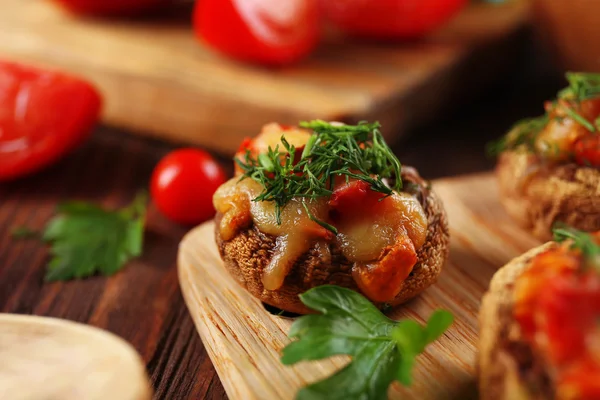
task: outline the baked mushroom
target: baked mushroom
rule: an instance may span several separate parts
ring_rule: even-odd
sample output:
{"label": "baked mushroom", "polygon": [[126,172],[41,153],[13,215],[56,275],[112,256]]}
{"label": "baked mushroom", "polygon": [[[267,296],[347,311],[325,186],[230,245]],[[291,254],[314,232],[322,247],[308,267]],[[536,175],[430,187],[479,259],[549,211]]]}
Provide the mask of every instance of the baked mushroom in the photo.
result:
{"label": "baked mushroom", "polygon": [[492,146],[492,151],[499,155],[497,170],[501,201],[508,213],[522,226],[543,240],[550,238],[552,226],[557,222],[562,222],[579,229],[593,231],[600,229],[600,116],[600,74],[568,73],[567,77],[570,85],[559,93],[557,99],[545,103],[546,113],[540,117],[521,121],[503,138]]}
{"label": "baked mushroom", "polygon": [[311,288],[326,284],[333,284],[359,291],[379,307],[394,306],[410,299],[435,282],[447,257],[449,236],[446,214],[438,197],[412,167],[402,167],[381,136],[378,124],[361,123],[355,126],[314,121],[295,128],[269,123],[255,139],[245,141],[236,156],[236,176],[217,190],[213,199],[216,210],[216,242],[225,265],[233,277],[253,295],[265,303],[293,313],[309,313],[297,296]]}
{"label": "baked mushroom", "polygon": [[481,400],[525,400],[534,399],[579,400],[600,398],[600,327],[598,323],[600,315],[600,233],[592,234],[571,229],[556,230],[557,239],[565,243],[550,242],[530,251],[510,262],[496,273],[491,282],[489,290],[484,297],[480,311],[480,329],[478,362],[480,394]]}

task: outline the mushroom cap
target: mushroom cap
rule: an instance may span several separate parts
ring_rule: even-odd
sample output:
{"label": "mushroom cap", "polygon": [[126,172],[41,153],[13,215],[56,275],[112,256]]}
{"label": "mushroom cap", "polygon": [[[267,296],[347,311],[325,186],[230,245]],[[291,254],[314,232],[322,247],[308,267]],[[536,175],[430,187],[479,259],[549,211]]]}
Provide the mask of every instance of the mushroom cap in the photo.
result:
{"label": "mushroom cap", "polygon": [[598,169],[573,163],[550,165],[543,165],[535,155],[521,151],[508,151],[500,155],[496,170],[499,185],[501,202],[508,213],[519,225],[530,231],[537,237],[543,240],[550,239],[553,224],[558,220],[572,227],[586,231],[600,231],[600,173]]}
{"label": "mushroom cap", "polygon": [[[536,398],[553,398],[545,395],[553,390],[543,373],[543,369],[535,367],[544,361],[536,358],[531,349],[521,336],[518,324],[513,316],[514,298],[513,293],[515,280],[530,267],[532,259],[539,254],[558,245],[552,241],[541,246],[534,248],[514,259],[497,271],[491,281],[488,291],[483,297],[479,315],[479,323],[480,329],[477,361],[480,398],[484,400],[507,400]],[[540,391],[539,397],[530,397],[523,381],[523,375],[527,375],[530,381],[535,381]]]}
{"label": "mushroom cap", "polygon": [[[262,282],[263,271],[268,265],[276,244],[276,237],[264,233],[252,224],[247,228],[240,230],[233,239],[226,241],[222,240],[218,227],[223,214],[216,213],[216,241],[222,258],[226,267],[234,278],[255,297],[267,304],[289,312],[304,314],[312,312],[299,300],[299,295],[314,287],[327,284],[337,285],[361,292],[352,276],[353,263],[346,259],[334,242],[330,244],[330,257],[324,256],[315,244],[296,261],[285,279],[282,287],[273,291],[264,289]],[[417,251],[418,260],[398,295],[390,303],[373,303],[378,307],[395,306],[408,300],[420,293],[436,281],[448,254],[449,233],[447,217],[440,199],[414,169],[404,166],[402,178],[404,183],[411,183],[417,187],[418,195],[428,219],[428,229],[425,244]]]}

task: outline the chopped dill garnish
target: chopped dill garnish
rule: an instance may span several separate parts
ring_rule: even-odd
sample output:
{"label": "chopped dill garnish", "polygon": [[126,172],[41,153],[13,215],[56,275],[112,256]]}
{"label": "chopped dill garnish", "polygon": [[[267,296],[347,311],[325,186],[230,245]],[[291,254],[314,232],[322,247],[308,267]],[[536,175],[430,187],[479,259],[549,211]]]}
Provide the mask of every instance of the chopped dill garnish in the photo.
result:
{"label": "chopped dill garnish", "polygon": [[[592,122],[588,120],[576,111],[576,107],[583,101],[595,98],[600,97],[600,74],[594,73],[589,73],[567,72],[566,76],[569,86],[558,92],[557,99],[562,100],[571,106],[569,107],[562,107],[567,116],[591,132],[598,132],[600,129],[600,117]],[[538,135],[550,120],[549,113],[536,118],[527,119],[517,122],[509,132],[503,138],[489,143],[486,147],[488,155],[496,156],[504,151],[513,150],[520,148],[533,152],[534,150],[534,144]],[[565,116],[554,116],[553,119],[561,123]],[[553,103],[554,108],[558,106],[558,101]]]}
{"label": "chopped dill garnish", "polygon": [[587,129],[591,132],[595,132],[596,131],[595,126],[581,115],[571,108],[566,107],[565,110],[566,114],[572,118],[575,121]]}
{"label": "chopped dill garnish", "polygon": [[[282,136],[281,141],[283,149],[277,145],[274,149],[269,147],[268,151],[255,157],[248,150],[243,160],[236,158],[236,162],[245,174],[241,179],[250,178],[261,184],[264,189],[253,201],[273,201],[275,205],[277,223],[281,224],[281,209],[294,198],[301,199],[305,209],[311,219],[332,232],[337,233],[335,227],[317,219],[309,211],[305,201],[331,195],[335,177],[343,176],[367,182],[374,191],[389,195],[402,188],[401,173],[401,164],[386,143],[379,129],[381,124],[361,122],[356,125],[332,124],[319,120],[299,123],[301,127],[312,130],[313,134],[303,148],[301,156],[297,161],[296,148]],[[382,179],[390,179],[393,185],[389,186]]]}
{"label": "chopped dill garnish", "polygon": [[585,260],[585,265],[586,267],[600,270],[600,244],[595,239],[593,235],[587,232],[581,231],[561,223],[556,223],[553,229],[554,239],[557,242],[563,242],[567,240],[572,240],[571,248],[580,250]]}
{"label": "chopped dill garnish", "polygon": [[506,135],[498,140],[488,143],[487,148],[487,153],[492,156],[496,156],[506,150],[515,149],[522,147],[530,151],[533,151],[533,145],[538,134],[546,125],[549,119],[548,115],[543,115],[538,117],[525,119],[518,121]]}
{"label": "chopped dill garnish", "polygon": [[596,73],[567,72],[565,76],[566,76],[569,86],[558,93],[558,98],[568,100],[574,100],[579,102],[600,96],[600,74]]}

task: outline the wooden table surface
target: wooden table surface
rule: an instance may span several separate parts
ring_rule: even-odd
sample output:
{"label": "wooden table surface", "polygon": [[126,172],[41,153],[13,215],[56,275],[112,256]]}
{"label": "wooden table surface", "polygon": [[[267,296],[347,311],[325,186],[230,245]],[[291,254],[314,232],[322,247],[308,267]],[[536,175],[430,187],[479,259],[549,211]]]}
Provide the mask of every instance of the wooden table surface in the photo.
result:
{"label": "wooden table surface", "polygon": [[[62,283],[42,283],[48,251],[36,241],[13,240],[10,235],[11,229],[23,225],[40,229],[51,216],[58,201],[70,199],[82,199],[113,207],[124,205],[131,200],[138,189],[145,188],[154,165],[173,146],[134,137],[108,127],[98,127],[94,133],[92,140],[58,164],[35,176],[7,184],[0,184],[0,312],[52,316],[90,324],[114,332],[133,344],[147,364],[157,399],[219,399],[227,397],[193,324],[180,292],[175,263],[179,241],[188,228],[172,224],[150,208],[144,255],[111,278],[98,277]],[[416,166],[428,179],[490,169],[494,163],[483,155],[483,145],[506,130],[515,119],[541,112],[541,101],[553,95],[560,84],[554,77],[516,73],[509,84],[508,77],[469,104],[413,133],[412,137],[393,146],[403,163]]]}

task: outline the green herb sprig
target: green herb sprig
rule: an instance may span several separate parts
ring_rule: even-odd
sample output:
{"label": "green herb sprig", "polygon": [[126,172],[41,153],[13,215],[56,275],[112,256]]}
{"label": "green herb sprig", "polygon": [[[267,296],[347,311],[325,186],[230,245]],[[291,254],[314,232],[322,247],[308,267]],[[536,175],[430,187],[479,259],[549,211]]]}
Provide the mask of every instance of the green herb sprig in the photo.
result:
{"label": "green herb sprig", "polygon": [[518,121],[513,127],[505,136],[496,141],[491,142],[487,144],[486,149],[487,153],[491,156],[496,156],[507,150],[520,148],[524,148],[529,151],[533,151],[533,145],[538,135],[547,124],[549,120],[548,115],[543,115],[538,117],[525,119]]}
{"label": "green herb sprig", "polygon": [[298,400],[314,400],[327,399],[336,400],[357,399],[382,400],[387,398],[387,389],[395,379],[405,385],[410,385],[412,381],[412,373],[416,357],[423,352],[427,345],[438,339],[453,322],[453,316],[447,311],[434,311],[425,327],[412,320],[395,321],[388,318],[363,296],[351,290],[331,285],[325,285],[309,290],[300,296],[302,303],[321,314],[301,316],[292,326],[288,335],[295,340],[283,349],[281,361],[287,366],[302,361],[317,360],[340,354],[352,355],[352,362],[326,379],[308,386],[300,390],[297,395]]}
{"label": "green herb sprig", "polygon": [[600,74],[595,73],[567,72],[565,75],[568,82],[569,82],[569,86],[559,92],[557,97],[567,100],[574,100],[579,102],[600,96]]}
{"label": "green herb sprig", "polygon": [[[50,245],[51,258],[48,264],[45,277],[45,281],[60,281],[91,276],[97,273],[107,276],[118,272],[132,258],[139,256],[142,252],[146,207],[148,200],[147,193],[141,192],[128,207],[114,211],[109,211],[87,202],[69,202],[58,205],[58,214],[49,221],[41,235],[41,239]],[[19,228],[17,232],[22,237],[40,236],[26,228]]]}
{"label": "green herb sprig", "polygon": [[[313,134],[304,148],[298,161],[295,147],[282,136],[281,141],[283,149],[278,146],[274,148],[269,147],[268,151],[255,157],[248,150],[243,160],[236,158],[236,162],[244,173],[241,179],[250,178],[261,184],[264,189],[253,201],[271,201],[275,203],[277,223],[281,223],[281,209],[294,198],[301,199],[306,209],[306,201],[331,195],[335,176],[343,176],[367,182],[373,190],[389,196],[393,191],[402,189],[401,172],[401,164],[386,143],[379,129],[379,123],[371,123],[361,122],[357,125],[333,124],[318,120],[300,123],[301,127],[313,130]],[[336,234],[335,227],[317,219],[309,212],[309,217]],[[386,178],[393,178],[391,187],[382,180]]]}
{"label": "green herb sprig", "polygon": [[[533,152],[534,150],[534,144],[539,134],[551,119],[547,113],[539,117],[522,120],[516,123],[506,136],[496,141],[489,143],[486,148],[487,152],[492,156],[496,156],[505,151],[521,148]],[[600,74],[592,73],[567,72],[566,76],[569,86],[558,92],[557,99],[565,101],[575,106],[586,100],[596,98],[600,96]],[[600,128],[600,120],[590,121],[574,110],[575,107],[566,107],[565,111],[568,116],[591,132],[598,132]],[[556,107],[556,100],[554,104]]]}
{"label": "green herb sprig", "polygon": [[553,229],[554,241],[559,242],[564,242],[571,239],[571,248],[580,250],[585,262],[585,268],[592,268],[600,271],[600,245],[590,233],[575,229],[559,222]]}

